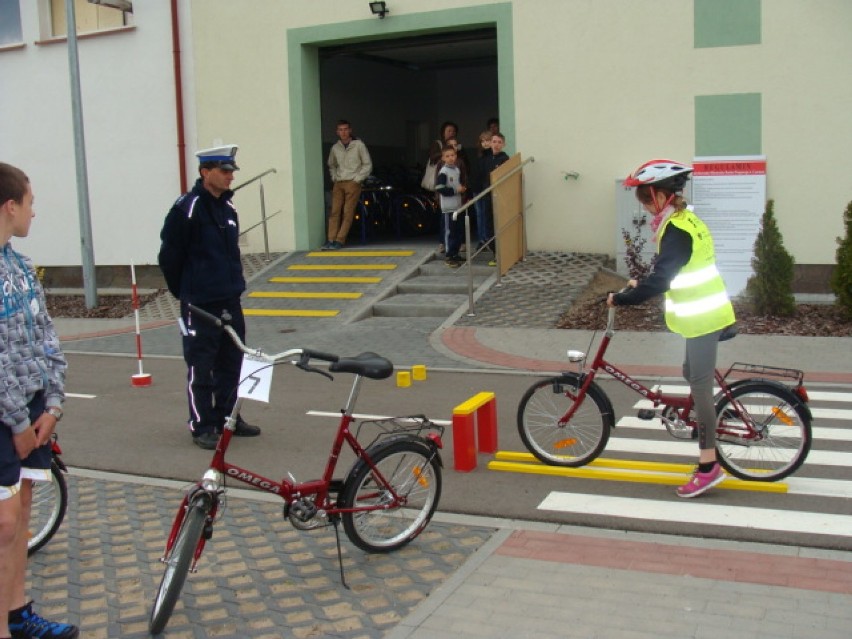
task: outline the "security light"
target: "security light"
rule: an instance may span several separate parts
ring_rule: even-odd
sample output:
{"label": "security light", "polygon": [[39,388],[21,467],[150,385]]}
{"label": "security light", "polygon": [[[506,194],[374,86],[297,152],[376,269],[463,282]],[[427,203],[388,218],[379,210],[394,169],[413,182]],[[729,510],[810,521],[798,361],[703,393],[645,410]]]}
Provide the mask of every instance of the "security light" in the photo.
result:
{"label": "security light", "polygon": [[386,2],[382,0],[382,1],[369,2],[370,9],[373,15],[378,15],[380,19],[383,19],[388,12],[389,14],[389,10],[386,5]]}

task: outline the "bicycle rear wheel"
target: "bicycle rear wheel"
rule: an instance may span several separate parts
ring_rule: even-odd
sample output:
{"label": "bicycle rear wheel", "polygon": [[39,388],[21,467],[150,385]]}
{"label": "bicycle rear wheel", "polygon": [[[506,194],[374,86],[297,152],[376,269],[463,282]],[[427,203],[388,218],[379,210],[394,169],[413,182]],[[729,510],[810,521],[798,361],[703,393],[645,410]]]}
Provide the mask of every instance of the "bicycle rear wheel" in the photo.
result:
{"label": "bicycle rear wheel", "polygon": [[[416,438],[406,438],[388,442],[369,452],[376,469],[397,495],[406,501],[401,507],[344,513],[342,519],[344,530],[353,544],[367,552],[389,552],[402,547],[418,536],[430,521],[438,504],[442,488],[442,477],[439,459],[436,450]],[[340,501],[341,508],[360,508],[391,504],[392,496],[371,468],[362,459],[346,481]]]}
{"label": "bicycle rear wheel", "polygon": [[[811,445],[811,424],[807,413],[795,399],[790,392],[765,383],[756,382],[740,385],[731,391],[732,398],[747,412],[747,419],[739,412],[737,406],[727,397],[723,396],[717,405],[716,446],[719,462],[731,474],[741,479],[756,481],[775,481],[786,477],[797,470],[805,461]],[[747,426],[747,420],[754,423],[754,431]]]}
{"label": "bicycle rear wheel", "polygon": [[30,523],[30,537],[28,541],[28,555],[32,555],[46,544],[52,538],[59,528],[65,516],[68,498],[66,481],[61,470],[54,461],[51,466],[51,481],[33,481],[32,504]]}
{"label": "bicycle rear wheel", "polygon": [[611,404],[603,391],[594,382],[589,388],[585,397],[581,400],[569,422],[559,423],[563,417],[576,402],[581,377],[573,372],[539,381],[532,385],[523,396],[518,407],[517,423],[520,436],[527,449],[543,463],[556,466],[577,467],[584,465],[598,457],[607,444],[614,419]]}
{"label": "bicycle rear wheel", "polygon": [[179,597],[195,552],[202,535],[207,514],[207,508],[202,500],[196,499],[189,505],[173,547],[165,560],[166,567],[152,608],[149,626],[150,633],[155,635],[163,631],[169,620]]}

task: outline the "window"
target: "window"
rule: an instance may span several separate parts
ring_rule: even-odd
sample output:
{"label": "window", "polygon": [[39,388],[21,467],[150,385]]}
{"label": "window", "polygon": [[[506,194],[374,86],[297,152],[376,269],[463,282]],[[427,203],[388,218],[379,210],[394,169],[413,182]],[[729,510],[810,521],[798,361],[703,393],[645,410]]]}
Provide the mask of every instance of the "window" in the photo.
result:
{"label": "window", "polygon": [[19,0],[0,0],[0,48],[7,45],[20,44],[23,42]]}
{"label": "window", "polygon": [[695,153],[699,156],[755,155],[762,154],[762,97],[760,93],[748,93],[746,94],[701,95],[695,97]]}
{"label": "window", "polygon": [[[128,12],[114,7],[92,3],[88,0],[74,0],[75,6],[75,15],[78,34],[95,32],[124,27],[132,24],[132,3],[128,2],[118,3],[107,3],[131,7]],[[47,37],[58,37],[67,35],[66,6],[66,0],[50,0],[49,4],[51,33]]]}
{"label": "window", "polygon": [[694,0],[694,47],[699,48],[756,45],[761,43],[761,0]]}

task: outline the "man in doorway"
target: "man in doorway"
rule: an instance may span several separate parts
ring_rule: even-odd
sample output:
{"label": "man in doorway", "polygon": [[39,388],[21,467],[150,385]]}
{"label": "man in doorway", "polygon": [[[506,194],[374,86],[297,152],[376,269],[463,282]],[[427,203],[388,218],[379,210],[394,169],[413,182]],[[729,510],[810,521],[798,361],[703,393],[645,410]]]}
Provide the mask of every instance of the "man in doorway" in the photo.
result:
{"label": "man in doorway", "polygon": [[351,124],[346,120],[339,120],[336,127],[337,141],[331,148],[327,162],[333,184],[331,209],[328,221],[327,242],[322,246],[322,250],[336,250],[342,248],[346,242],[347,236],[353,221],[363,182],[372,172],[372,163],[370,155],[364,143],[352,135]]}
{"label": "man in doorway", "polygon": [[[181,325],[184,356],[188,369],[189,426],[194,444],[206,450],[215,450],[226,417],[232,411],[236,399],[242,360],[242,354],[226,333],[196,317],[189,308],[190,304],[219,317],[226,311],[231,317],[231,325],[244,342],[245,324],[240,298],[246,287],[239,248],[239,225],[237,212],[232,202],[233,192],[230,188],[237,166],[235,159],[238,145],[227,145],[197,152],[200,176],[192,190],[179,198],[168,213],[162,230],[159,263],[170,292],[180,300]],[[260,429],[239,417],[234,435],[246,437],[260,435]]]}

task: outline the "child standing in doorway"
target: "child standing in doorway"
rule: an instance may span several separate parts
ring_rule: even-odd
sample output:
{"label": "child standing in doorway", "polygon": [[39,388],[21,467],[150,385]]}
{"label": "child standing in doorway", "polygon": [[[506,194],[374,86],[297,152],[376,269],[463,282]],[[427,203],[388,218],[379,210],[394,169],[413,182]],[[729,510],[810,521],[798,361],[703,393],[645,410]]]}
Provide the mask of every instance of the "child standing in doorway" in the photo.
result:
{"label": "child standing in doorway", "polygon": [[466,187],[463,183],[461,171],[457,165],[457,153],[454,146],[448,144],[443,147],[441,156],[442,164],[436,179],[436,191],[439,197],[441,212],[444,222],[444,234],[443,241],[446,248],[446,254],[445,263],[452,268],[458,268],[461,264],[459,253],[461,244],[462,226],[463,222],[459,219],[453,221],[453,213],[462,205],[462,196],[466,191]]}
{"label": "child standing in doorway", "polygon": [[[503,150],[505,143],[505,136],[499,131],[490,136],[490,152],[483,152],[479,160],[479,191],[483,191],[491,185],[490,175],[497,168],[507,161],[509,157]],[[477,215],[483,219],[483,226],[488,225],[485,235],[480,229],[480,241],[494,252],[496,239],[494,235],[493,208],[493,198],[489,196],[481,199]],[[491,259],[490,266],[496,266],[496,261]]]}

